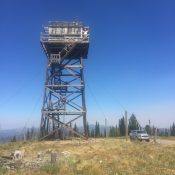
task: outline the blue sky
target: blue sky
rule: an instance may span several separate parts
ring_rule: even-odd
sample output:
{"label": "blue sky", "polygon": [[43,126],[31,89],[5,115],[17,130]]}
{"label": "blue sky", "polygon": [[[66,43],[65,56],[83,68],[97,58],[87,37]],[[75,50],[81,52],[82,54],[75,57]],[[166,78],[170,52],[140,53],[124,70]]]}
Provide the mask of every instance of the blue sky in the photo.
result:
{"label": "blue sky", "polygon": [[0,55],[0,79],[1,83],[0,90],[0,125],[1,129],[22,127],[26,126],[39,125],[41,114],[42,99],[44,86],[46,59],[39,42],[40,33],[43,25],[47,25],[47,21],[55,20],[70,21],[78,19],[90,27],[91,33],[91,40],[88,58],[85,63],[86,94],[89,123],[93,123],[97,120],[104,125],[104,117],[108,118],[108,124],[115,124],[122,115],[125,108],[130,116],[133,112],[143,126],[150,120],[152,124],[162,127],[169,127],[175,120],[175,33],[175,1],[171,0],[164,1],[160,0],[128,0],[88,1],[78,0],[74,1],[42,0],[14,0],[16,1],[7,0],[0,3],[0,19],[1,23],[0,32],[0,36],[1,40],[0,45],[1,50]]}

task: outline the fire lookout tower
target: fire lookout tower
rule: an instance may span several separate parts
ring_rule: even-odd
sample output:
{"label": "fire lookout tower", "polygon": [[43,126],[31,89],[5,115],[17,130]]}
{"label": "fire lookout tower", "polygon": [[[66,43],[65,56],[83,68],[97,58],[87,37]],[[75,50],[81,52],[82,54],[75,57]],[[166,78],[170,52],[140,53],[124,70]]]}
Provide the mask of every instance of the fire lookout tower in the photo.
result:
{"label": "fire lookout tower", "polygon": [[[47,61],[46,76],[42,112],[40,128],[40,138],[43,139],[59,138],[62,139],[67,135],[76,135],[83,138],[87,138],[86,112],[85,95],[85,86],[83,72],[83,62],[87,57],[89,45],[89,27],[85,27],[82,23],[78,22],[56,22],[49,22],[47,27],[44,27],[43,31],[41,35],[40,41],[46,55],[48,62]],[[81,132],[74,130],[72,126],[78,119],[82,119],[83,123],[83,131]]]}

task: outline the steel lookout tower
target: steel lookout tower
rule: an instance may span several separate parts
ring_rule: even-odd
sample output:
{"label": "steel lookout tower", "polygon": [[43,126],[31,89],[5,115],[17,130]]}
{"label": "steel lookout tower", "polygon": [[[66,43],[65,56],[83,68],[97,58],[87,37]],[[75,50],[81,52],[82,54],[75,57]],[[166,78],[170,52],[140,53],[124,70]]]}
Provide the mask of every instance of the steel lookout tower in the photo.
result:
{"label": "steel lookout tower", "polygon": [[[43,32],[41,34],[40,42],[47,58],[46,76],[43,102],[41,119],[40,128],[40,139],[63,139],[66,137],[70,137],[74,135],[84,138],[88,138],[87,129],[86,114],[85,91],[85,85],[83,72],[84,66],[83,62],[87,57],[89,45],[89,27],[84,26],[81,22],[61,22],[56,21],[52,22],[49,22],[47,26],[43,28]],[[73,127],[77,121],[81,126],[81,120],[83,125],[83,130],[80,131],[73,129]]]}

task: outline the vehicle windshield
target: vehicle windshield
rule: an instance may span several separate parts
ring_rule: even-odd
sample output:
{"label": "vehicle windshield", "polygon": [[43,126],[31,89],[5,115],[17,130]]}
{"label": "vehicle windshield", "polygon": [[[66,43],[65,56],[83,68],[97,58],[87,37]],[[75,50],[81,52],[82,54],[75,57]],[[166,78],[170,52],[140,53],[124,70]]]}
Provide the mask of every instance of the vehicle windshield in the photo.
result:
{"label": "vehicle windshield", "polygon": [[142,134],[148,134],[144,131],[137,131],[137,133]]}

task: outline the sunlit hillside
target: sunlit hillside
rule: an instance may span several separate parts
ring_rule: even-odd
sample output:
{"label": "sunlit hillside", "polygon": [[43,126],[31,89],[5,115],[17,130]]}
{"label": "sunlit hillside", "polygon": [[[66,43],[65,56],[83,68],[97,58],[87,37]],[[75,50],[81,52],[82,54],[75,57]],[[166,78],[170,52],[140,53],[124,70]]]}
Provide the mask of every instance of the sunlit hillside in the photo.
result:
{"label": "sunlit hillside", "polygon": [[[174,140],[170,140],[170,143],[166,140],[160,141],[157,144],[152,141],[150,143],[144,142],[134,142],[126,141],[123,139],[92,139],[88,141],[75,140],[67,141],[54,141],[32,142],[22,142],[11,143],[4,145],[0,145],[0,156],[8,156],[12,152],[18,149],[25,148],[25,155],[24,160],[20,161],[9,160],[5,163],[0,165],[0,174],[6,174],[10,175],[14,174],[29,175],[33,174],[40,175],[52,174],[77,175],[137,175],[170,175],[175,174],[175,144]],[[55,164],[50,164],[50,157],[51,153],[55,153],[57,156],[57,160]],[[11,163],[7,162],[11,161]]]}

